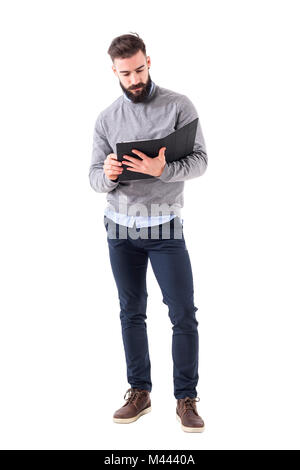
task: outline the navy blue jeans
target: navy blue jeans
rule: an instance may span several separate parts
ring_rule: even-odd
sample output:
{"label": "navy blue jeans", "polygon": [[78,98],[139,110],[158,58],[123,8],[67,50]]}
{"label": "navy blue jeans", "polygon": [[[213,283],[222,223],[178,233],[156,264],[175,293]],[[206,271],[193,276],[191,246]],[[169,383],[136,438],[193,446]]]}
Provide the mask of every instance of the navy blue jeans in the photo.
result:
{"label": "navy blue jeans", "polygon": [[190,260],[183,233],[183,227],[178,217],[166,223],[156,226],[156,234],[151,236],[151,226],[139,229],[135,227],[131,228],[116,223],[104,216],[111,265],[118,292],[120,307],[120,317],[127,369],[127,380],[131,387],[152,390],[151,369],[148,344],[146,318],[147,296],[146,277],[147,267],[149,258],[163,296],[163,301],[168,307],[168,314],[172,324],[172,348],[174,395],[176,399],[197,396],[196,388],[198,381],[198,335],[196,313],[198,309],[194,304],[194,293],[192,272]]}

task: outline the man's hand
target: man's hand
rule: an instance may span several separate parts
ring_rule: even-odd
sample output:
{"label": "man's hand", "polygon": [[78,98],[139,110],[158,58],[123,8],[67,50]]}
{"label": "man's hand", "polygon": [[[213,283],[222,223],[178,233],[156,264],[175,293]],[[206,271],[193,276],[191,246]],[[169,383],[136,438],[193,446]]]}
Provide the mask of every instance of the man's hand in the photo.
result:
{"label": "man's hand", "polygon": [[159,155],[153,158],[149,157],[141,151],[134,149],[132,149],[132,153],[137,154],[142,160],[137,159],[133,157],[125,155],[122,157],[129,160],[129,163],[123,160],[121,164],[127,165],[127,170],[151,175],[157,177],[161,175],[163,171],[166,164],[165,153],[166,147],[162,147],[159,151]]}
{"label": "man's hand", "polygon": [[108,155],[104,161],[104,171],[107,177],[112,180],[112,181],[117,180],[118,176],[123,172],[122,163],[117,160],[117,155],[113,153],[112,153]]}

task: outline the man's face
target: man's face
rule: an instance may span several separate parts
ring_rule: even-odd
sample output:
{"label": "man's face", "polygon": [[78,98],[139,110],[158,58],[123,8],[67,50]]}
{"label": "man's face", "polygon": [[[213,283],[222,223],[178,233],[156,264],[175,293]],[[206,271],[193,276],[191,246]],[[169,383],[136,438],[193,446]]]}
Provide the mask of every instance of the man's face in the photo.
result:
{"label": "man's face", "polygon": [[137,103],[145,101],[148,97],[152,82],[148,68],[151,64],[149,55],[146,59],[141,50],[139,50],[135,55],[129,58],[116,58],[112,67],[115,74],[119,79],[119,84],[126,95],[132,102]]}

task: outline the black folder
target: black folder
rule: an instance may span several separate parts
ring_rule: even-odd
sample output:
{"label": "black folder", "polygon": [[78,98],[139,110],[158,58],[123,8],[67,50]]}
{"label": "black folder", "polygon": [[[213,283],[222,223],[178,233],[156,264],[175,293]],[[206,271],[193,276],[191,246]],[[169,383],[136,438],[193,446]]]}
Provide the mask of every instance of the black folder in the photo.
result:
{"label": "black folder", "polygon": [[[121,142],[116,144],[117,156],[118,161],[123,161],[123,156],[128,155],[141,160],[139,156],[131,152],[132,148],[138,150],[144,153],[149,157],[154,158],[158,156],[161,147],[166,147],[165,154],[166,162],[170,162],[178,160],[187,156],[193,152],[198,121],[199,117],[195,119],[181,128],[176,130],[167,136],[159,139],[130,141]],[[155,178],[155,176],[127,170],[127,165],[122,165],[123,169],[123,173],[118,177],[118,181],[146,179],[151,178]]]}

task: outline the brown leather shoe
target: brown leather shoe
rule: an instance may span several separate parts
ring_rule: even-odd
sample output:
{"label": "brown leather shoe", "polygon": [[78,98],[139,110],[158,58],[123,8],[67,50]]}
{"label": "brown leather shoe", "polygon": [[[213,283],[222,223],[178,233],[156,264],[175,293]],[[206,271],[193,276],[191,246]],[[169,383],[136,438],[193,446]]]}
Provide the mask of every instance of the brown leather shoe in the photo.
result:
{"label": "brown leather shoe", "polygon": [[[123,406],[114,413],[113,417],[113,421],[117,423],[130,423],[135,421],[141,416],[151,411],[151,406],[150,395],[149,391],[136,388],[130,388],[125,393],[124,397],[127,401]],[[129,391],[128,399],[125,397]]]}
{"label": "brown leather shoe", "polygon": [[177,400],[176,415],[177,419],[181,424],[182,429],[186,432],[201,432],[205,429],[205,425],[203,420],[197,411],[196,402],[201,400],[199,397],[193,398],[185,397],[185,398]]}

